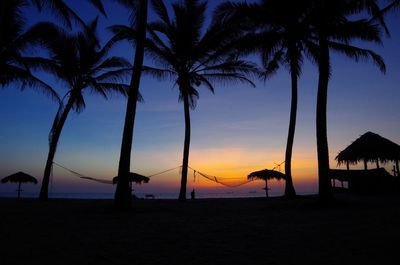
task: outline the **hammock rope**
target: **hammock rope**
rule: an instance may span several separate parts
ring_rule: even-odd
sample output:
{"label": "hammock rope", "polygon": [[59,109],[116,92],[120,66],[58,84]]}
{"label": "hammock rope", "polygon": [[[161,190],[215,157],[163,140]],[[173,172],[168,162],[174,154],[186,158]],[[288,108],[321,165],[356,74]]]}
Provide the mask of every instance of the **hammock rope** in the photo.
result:
{"label": "hammock rope", "polygon": [[[219,184],[226,187],[233,188],[239,187],[248,184],[256,179],[247,179],[239,182],[236,180],[241,180],[244,178],[224,178],[210,175],[202,172],[189,166],[188,165],[188,169],[193,170],[193,180],[194,182],[199,179],[199,175],[200,176],[208,180]],[[61,168],[82,179],[94,181],[105,184],[114,184],[112,180],[108,180],[91,177],[85,175],[70,169],[54,161],[53,164]],[[158,172],[154,174],[148,176],[148,178],[152,178],[152,177],[167,173],[182,167],[181,165],[176,167],[172,168]],[[282,163],[274,167],[274,169],[279,168]],[[234,181],[237,183],[232,183]]]}

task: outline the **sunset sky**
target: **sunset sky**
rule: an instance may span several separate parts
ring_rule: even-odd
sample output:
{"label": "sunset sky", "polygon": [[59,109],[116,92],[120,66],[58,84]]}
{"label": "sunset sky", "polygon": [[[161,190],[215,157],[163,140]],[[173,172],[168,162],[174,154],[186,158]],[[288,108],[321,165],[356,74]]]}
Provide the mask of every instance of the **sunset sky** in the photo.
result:
{"label": "sunset sky", "polygon": [[[197,108],[192,113],[192,134],[189,165],[199,171],[222,178],[233,178],[232,183],[244,181],[250,172],[273,167],[284,160],[290,108],[290,79],[287,71],[283,68],[267,82],[256,81],[256,88],[247,85],[217,84],[214,95],[201,86]],[[400,144],[400,53],[399,49],[400,37],[399,16],[389,16],[388,23],[391,33],[391,38],[384,38],[384,46],[368,45],[384,57],[388,71],[385,76],[370,62],[355,62],[340,55],[332,54],[332,77],[330,82],[328,100],[328,137],[331,169],[336,167],[335,155],[366,131],[371,131]],[[109,180],[116,175],[118,164],[126,99],[117,95],[106,101],[99,96],[86,93],[86,109],[79,115],[71,113],[62,132],[55,158],[56,162],[88,176]],[[12,85],[0,90],[0,178],[21,170],[41,180],[48,151],[48,134],[58,105],[45,96],[27,88],[22,92]],[[169,80],[161,81],[143,76],[141,90],[145,102],[138,105],[132,154],[131,170],[148,176],[178,166],[182,163],[184,128],[183,104],[178,101],[178,90]],[[298,118],[293,153],[293,175],[295,187],[299,193],[317,192],[317,174],[315,120],[317,85],[317,68],[306,61],[299,84]],[[82,193],[113,192],[114,186],[79,179],[61,168],[54,167],[54,175],[50,192]],[[178,169],[166,174],[154,176],[149,183],[135,188],[138,192],[148,193],[172,192],[178,195],[180,175]],[[224,188],[220,185],[199,177],[193,183],[193,174],[189,174],[188,190],[195,186],[198,192],[227,193],[241,191],[262,193],[263,182],[256,182],[245,185],[238,189]],[[111,24],[126,24],[127,12],[112,1],[105,1],[108,12],[108,20],[101,16],[98,29],[104,43],[111,35],[104,29]],[[90,6],[71,0],[71,7],[86,20],[93,19],[96,14]],[[112,53],[123,56],[132,61],[133,49],[124,43],[115,47]],[[44,20],[51,15],[46,13],[38,14],[30,9],[29,21]],[[63,95],[67,91],[48,76],[40,75]],[[272,183],[272,194],[282,194],[283,182]],[[15,185],[0,185],[0,193],[15,191]],[[40,185],[27,184],[22,189],[34,192],[39,191]],[[209,15],[212,8],[220,1],[209,1]],[[154,20],[154,14],[150,12],[150,20]],[[388,164],[390,170],[393,164]]]}

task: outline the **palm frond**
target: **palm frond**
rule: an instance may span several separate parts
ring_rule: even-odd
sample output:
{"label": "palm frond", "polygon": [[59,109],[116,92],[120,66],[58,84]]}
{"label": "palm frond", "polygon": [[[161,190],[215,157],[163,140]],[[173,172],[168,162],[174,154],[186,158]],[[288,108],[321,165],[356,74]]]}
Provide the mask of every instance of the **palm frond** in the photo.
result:
{"label": "palm frond", "polygon": [[279,67],[282,62],[284,54],[285,53],[281,50],[280,50],[276,52],[271,57],[269,53],[266,55],[262,56],[262,61],[264,69],[263,70],[260,74],[260,78],[261,76],[265,81],[272,76],[278,71]]}
{"label": "palm frond", "polygon": [[363,19],[361,20],[353,21],[349,21],[345,23],[335,26],[333,30],[329,35],[335,40],[339,40],[342,42],[348,43],[352,40],[357,39],[365,41],[374,42],[380,44],[382,43],[381,36],[381,32],[377,24],[373,24],[369,21]]}
{"label": "palm frond", "polygon": [[103,61],[99,62],[99,64],[95,66],[91,72],[92,75],[96,75],[97,74],[108,70],[114,68],[122,68],[127,69],[127,68],[131,69],[133,67],[132,66],[125,58],[116,56],[112,56],[112,57],[107,58]]}
{"label": "palm frond", "polygon": [[56,91],[49,85],[32,74],[28,71],[14,66],[9,65],[8,67],[3,70],[0,74],[0,85],[3,86],[7,85],[11,83],[15,83],[19,85],[21,90],[23,90],[27,87],[38,91],[44,94],[57,102],[61,101]]}
{"label": "palm frond", "polygon": [[160,80],[164,80],[168,78],[171,80],[173,80],[177,75],[175,72],[169,69],[164,69],[147,66],[143,66],[142,70],[144,74],[147,74],[152,76],[155,77]]}
{"label": "palm frond", "polygon": [[108,27],[108,30],[114,34],[114,36],[110,39],[109,44],[111,46],[119,42],[124,40],[129,41],[133,46],[136,42],[136,41],[138,34],[136,30],[130,27],[123,25],[115,25]]}
{"label": "palm frond", "polygon": [[108,99],[108,95],[110,95],[113,93],[122,94],[120,95],[126,96],[129,89],[129,85],[125,84],[117,83],[99,82],[97,82],[92,84],[91,83],[92,87],[91,87],[94,92],[98,93],[104,97],[106,99]]}
{"label": "palm frond", "polygon": [[132,72],[132,68],[122,68],[117,70],[112,71],[108,71],[99,75],[95,77],[94,76],[95,80],[102,82],[106,81],[111,82],[118,83],[127,81],[130,76]]}
{"label": "palm frond", "polygon": [[371,59],[377,66],[381,72],[385,73],[386,71],[386,67],[383,59],[381,56],[370,50],[366,49],[359,48],[354,46],[341,43],[333,42],[329,42],[329,47],[338,52],[342,53],[349,57],[353,59],[357,62],[362,59],[367,60],[367,59]]}
{"label": "palm frond", "polygon": [[106,11],[102,2],[102,0],[88,0],[89,2],[90,3],[97,9],[106,17],[107,17]]}
{"label": "palm frond", "polygon": [[129,10],[129,18],[132,28],[136,28],[137,26],[140,9],[140,5],[142,4],[146,4],[147,5],[148,0],[115,0]]}
{"label": "palm frond", "polygon": [[257,86],[248,78],[244,75],[239,73],[208,73],[206,74],[202,74],[202,76],[212,82],[219,82],[228,84],[233,83],[237,83],[237,81],[238,81],[249,84],[253,87]]}
{"label": "palm frond", "polygon": [[170,22],[168,11],[163,1],[164,0],[153,0],[151,1],[153,9],[158,16],[163,22],[164,23],[168,25]]}

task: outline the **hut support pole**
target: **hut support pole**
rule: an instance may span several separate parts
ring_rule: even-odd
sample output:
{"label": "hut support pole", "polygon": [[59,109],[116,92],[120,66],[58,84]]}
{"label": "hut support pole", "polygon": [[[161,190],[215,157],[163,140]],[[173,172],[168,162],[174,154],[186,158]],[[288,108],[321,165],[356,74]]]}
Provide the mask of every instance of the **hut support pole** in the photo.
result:
{"label": "hut support pole", "polygon": [[23,182],[19,182],[18,187],[18,191],[17,189],[18,195],[17,194],[18,198],[19,199],[20,199],[21,187],[21,183]]}
{"label": "hut support pole", "polygon": [[380,168],[379,161],[377,158],[376,163],[378,170]]}
{"label": "hut support pole", "polygon": [[367,160],[364,160],[364,169],[367,170],[368,169],[367,166]]}
{"label": "hut support pole", "polygon": [[399,173],[399,160],[397,160],[395,161],[396,165],[396,169],[397,173],[396,176],[399,177],[400,176]]}
{"label": "hut support pole", "polygon": [[347,170],[350,170],[349,165],[349,160],[348,162],[347,160],[346,165]]}
{"label": "hut support pole", "polygon": [[269,197],[269,193],[268,190],[269,190],[268,186],[268,182],[269,181],[265,180],[265,187],[266,197],[268,198]]}

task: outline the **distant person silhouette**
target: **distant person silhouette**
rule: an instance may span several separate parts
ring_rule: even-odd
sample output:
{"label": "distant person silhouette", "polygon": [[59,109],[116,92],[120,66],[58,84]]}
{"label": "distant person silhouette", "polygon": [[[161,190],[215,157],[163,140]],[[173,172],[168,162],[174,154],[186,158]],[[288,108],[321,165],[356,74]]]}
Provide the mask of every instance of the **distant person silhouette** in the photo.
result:
{"label": "distant person silhouette", "polygon": [[193,189],[190,194],[191,196],[191,200],[194,200],[195,198],[195,190]]}

